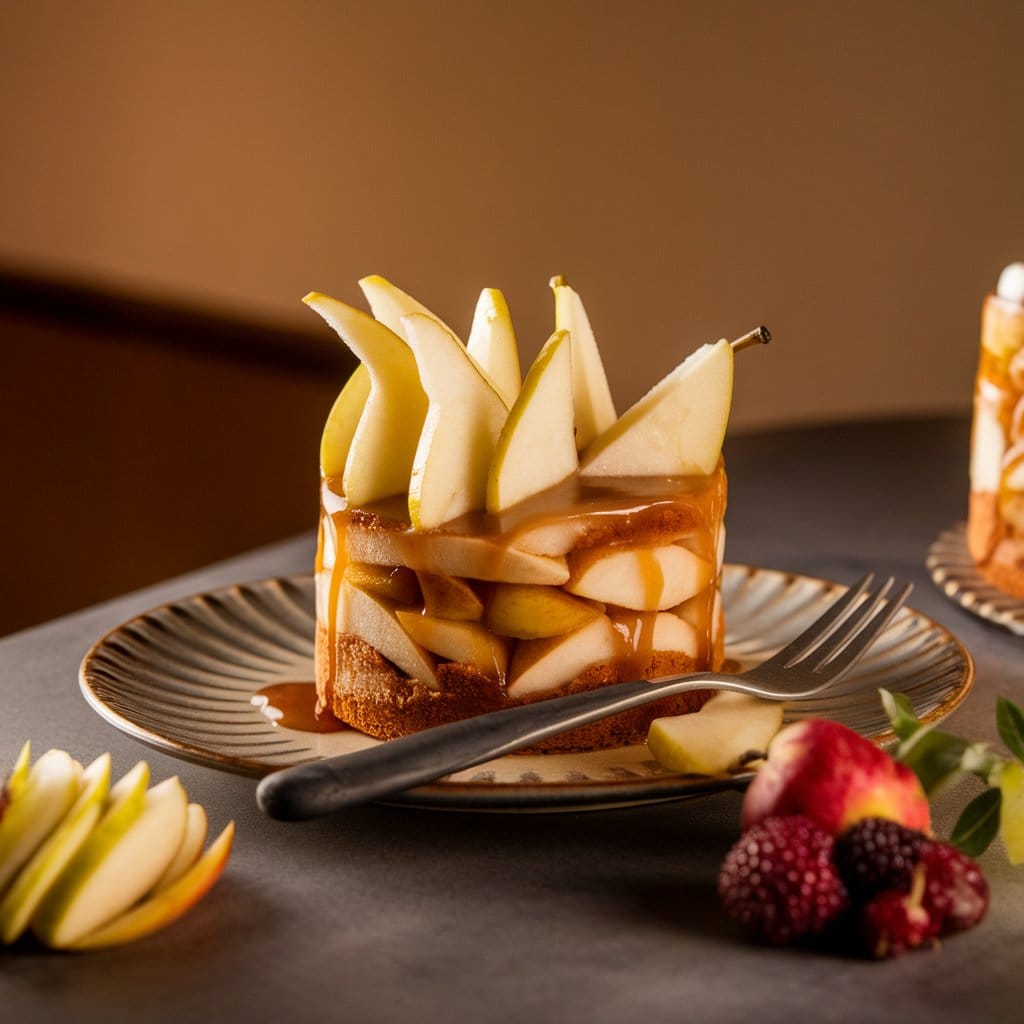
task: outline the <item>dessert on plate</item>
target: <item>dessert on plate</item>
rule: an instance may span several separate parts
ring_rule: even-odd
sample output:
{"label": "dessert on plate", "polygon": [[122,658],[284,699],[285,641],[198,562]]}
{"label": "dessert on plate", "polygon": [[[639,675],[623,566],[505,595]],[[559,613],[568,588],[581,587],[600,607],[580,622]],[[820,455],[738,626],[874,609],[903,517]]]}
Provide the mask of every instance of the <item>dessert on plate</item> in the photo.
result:
{"label": "dessert on plate", "polygon": [[970,554],[982,575],[997,588],[1024,600],[1024,263],[1012,263],[1001,273],[996,290],[985,298],[982,314],[979,364],[976,378],[970,460],[970,490],[967,537]]}
{"label": "dessert on plate", "polygon": [[[329,413],[321,444],[321,509],[316,564],[318,709],[369,735],[387,739],[504,707],[624,681],[720,667],[723,658],[724,628],[720,586],[725,531],[726,475],[721,453],[731,400],[734,346],[768,339],[762,328],[733,345],[723,339],[698,349],[621,416],[617,415],[592,329],[580,297],[562,278],[554,278],[555,329],[523,378],[508,304],[495,288],[482,291],[466,343],[425,306],[379,276],[360,281],[373,315],[316,292],[304,297],[361,361]],[[539,749],[579,750],[642,742],[653,718],[697,710],[709,696],[705,691],[672,697],[548,740]]]}

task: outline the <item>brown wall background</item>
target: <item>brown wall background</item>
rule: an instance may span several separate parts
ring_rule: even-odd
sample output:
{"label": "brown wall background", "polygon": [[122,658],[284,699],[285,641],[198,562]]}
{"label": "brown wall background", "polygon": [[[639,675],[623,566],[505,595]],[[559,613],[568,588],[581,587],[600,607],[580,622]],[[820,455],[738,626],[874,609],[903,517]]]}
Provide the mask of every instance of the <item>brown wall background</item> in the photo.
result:
{"label": "brown wall background", "polygon": [[[357,277],[383,272],[466,330],[479,287],[499,286],[508,294],[525,357],[535,354],[551,328],[550,274],[565,274],[586,299],[622,409],[699,343],[767,323],[777,340],[770,350],[743,356],[732,419],[736,431],[821,419],[968,409],[981,298],[1006,262],[1024,257],[1024,71],[1024,6],[1016,0],[979,2],[656,2],[431,0],[396,2],[59,2],[0,5],[0,264],[316,333],[322,327],[297,300],[312,288],[358,302]],[[27,369],[9,343],[4,354],[8,382]],[[90,416],[88,370],[83,370],[80,413]],[[243,372],[224,387],[247,387]]]}

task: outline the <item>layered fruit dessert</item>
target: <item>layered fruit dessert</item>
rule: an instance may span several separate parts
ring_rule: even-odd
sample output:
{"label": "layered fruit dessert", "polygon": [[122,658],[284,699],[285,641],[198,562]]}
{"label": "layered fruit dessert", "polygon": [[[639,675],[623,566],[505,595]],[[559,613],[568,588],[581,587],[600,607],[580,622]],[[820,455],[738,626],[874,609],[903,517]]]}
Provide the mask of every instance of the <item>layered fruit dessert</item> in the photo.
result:
{"label": "layered fruit dessert", "polygon": [[[717,668],[723,660],[724,627],[720,585],[725,532],[726,476],[721,450],[731,403],[734,345],[724,340],[699,348],[620,417],[617,413],[583,302],[562,278],[554,278],[555,328],[523,379],[509,308],[499,290],[482,291],[466,343],[429,309],[381,277],[360,281],[373,315],[316,292],[303,300],[325,319],[361,362],[328,415],[321,446],[321,511],[316,569],[318,710],[381,740],[517,704],[626,681]],[[542,749],[589,749],[642,741],[653,718],[698,710],[709,694],[701,692],[669,698],[546,741]],[[744,340],[768,340],[755,332]]]}
{"label": "layered fruit dessert", "polygon": [[970,459],[970,493],[968,523],[968,548],[979,570],[995,587],[1024,600],[1024,399],[1024,263],[1012,263],[1002,271],[995,291],[987,296],[983,304],[979,361],[974,396],[974,411]]}

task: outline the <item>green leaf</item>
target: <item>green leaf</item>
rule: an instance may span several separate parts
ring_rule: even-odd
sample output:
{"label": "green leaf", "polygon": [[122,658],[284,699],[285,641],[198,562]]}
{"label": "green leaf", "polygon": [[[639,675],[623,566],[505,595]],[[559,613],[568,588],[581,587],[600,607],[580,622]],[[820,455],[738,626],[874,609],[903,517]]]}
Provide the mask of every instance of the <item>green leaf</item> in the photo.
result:
{"label": "green leaf", "polygon": [[969,746],[966,740],[941,732],[932,730],[921,733],[913,738],[912,742],[900,747],[897,757],[917,774],[925,793],[931,796],[945,784],[964,773],[962,759]]}
{"label": "green leaf", "polygon": [[879,690],[884,710],[888,716],[894,732],[900,740],[906,740],[916,733],[922,726],[917,717],[912,703],[906,695],[901,693],[893,694],[883,688]]}
{"label": "green leaf", "polygon": [[998,697],[996,707],[996,719],[999,735],[1005,745],[1018,760],[1024,761],[1024,711],[1007,698]]}
{"label": "green leaf", "polygon": [[1002,795],[999,789],[987,789],[969,803],[962,813],[954,828],[950,837],[950,843],[969,856],[976,857],[985,851],[999,832]]}

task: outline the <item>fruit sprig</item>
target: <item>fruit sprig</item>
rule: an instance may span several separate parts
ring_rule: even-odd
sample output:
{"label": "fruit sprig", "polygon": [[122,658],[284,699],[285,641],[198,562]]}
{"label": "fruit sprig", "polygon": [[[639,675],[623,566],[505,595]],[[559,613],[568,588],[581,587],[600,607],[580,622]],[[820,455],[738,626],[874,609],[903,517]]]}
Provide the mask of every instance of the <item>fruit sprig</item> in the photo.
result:
{"label": "fruit sprig", "polygon": [[929,798],[972,775],[985,783],[985,788],[969,802],[961,813],[950,835],[950,844],[975,858],[987,849],[997,836],[1001,835],[1010,862],[1015,866],[1024,862],[1024,710],[1007,698],[999,697],[996,703],[996,722],[998,734],[1010,753],[1006,756],[994,750],[986,742],[975,742],[937,729],[919,720],[908,696],[881,689],[882,704],[899,741],[893,756],[914,771]]}
{"label": "fruit sprig", "polygon": [[10,945],[28,931],[50,948],[84,950],[119,945],[143,937],[176,920],[205,894],[221,874],[229,854],[234,832],[232,821],[203,853],[208,817],[201,806],[191,802],[176,776],[149,788],[150,767],[142,760],[111,786],[111,756],[106,752],[85,768],[63,750],[49,750],[32,763],[27,742],[0,791],[0,941]]}

